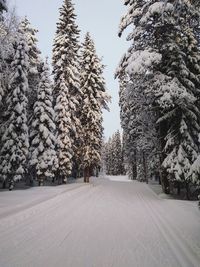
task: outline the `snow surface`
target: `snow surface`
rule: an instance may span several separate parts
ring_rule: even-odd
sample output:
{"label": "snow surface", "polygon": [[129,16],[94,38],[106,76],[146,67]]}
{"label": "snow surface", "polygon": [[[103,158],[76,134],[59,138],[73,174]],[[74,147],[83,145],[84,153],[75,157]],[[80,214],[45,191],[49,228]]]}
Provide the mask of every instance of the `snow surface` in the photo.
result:
{"label": "snow surface", "polygon": [[92,178],[90,185],[81,183],[55,187],[34,188],[24,191],[0,192],[0,267],[42,267],[46,266],[51,267],[152,267],[200,267],[200,213],[195,202],[168,200],[159,198],[146,184],[133,181],[128,182],[126,177],[117,177],[117,182],[111,177],[105,178]]}

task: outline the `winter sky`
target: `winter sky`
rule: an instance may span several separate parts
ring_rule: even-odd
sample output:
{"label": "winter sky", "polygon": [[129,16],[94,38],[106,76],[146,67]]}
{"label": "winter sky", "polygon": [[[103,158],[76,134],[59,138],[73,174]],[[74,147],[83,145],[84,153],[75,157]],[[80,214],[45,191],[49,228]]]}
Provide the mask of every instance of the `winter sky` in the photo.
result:
{"label": "winter sky", "polygon": [[[117,65],[127,48],[128,44],[125,40],[125,38],[118,38],[117,33],[120,19],[125,12],[122,0],[73,0],[77,16],[77,22],[81,31],[81,41],[84,35],[88,30],[90,32],[96,44],[97,52],[100,57],[103,57],[103,63],[106,67],[104,77],[105,75],[108,90],[112,98],[112,103],[110,106],[110,113],[104,111],[104,119],[105,137],[107,138],[111,135],[118,129],[120,129],[120,122],[118,102],[118,84],[117,80],[114,80],[114,73]],[[47,56],[51,59],[52,44],[59,15],[59,7],[61,7],[63,0],[9,0],[10,6],[16,6],[17,14],[21,17],[27,16],[33,26],[39,30],[38,36],[39,46],[42,52],[43,56]]]}

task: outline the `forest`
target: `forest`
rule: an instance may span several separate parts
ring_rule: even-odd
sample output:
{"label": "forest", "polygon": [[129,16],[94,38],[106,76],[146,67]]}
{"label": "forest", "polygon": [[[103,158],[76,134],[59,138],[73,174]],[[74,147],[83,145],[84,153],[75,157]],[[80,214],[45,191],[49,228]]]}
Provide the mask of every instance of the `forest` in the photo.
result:
{"label": "forest", "polygon": [[[111,0],[107,1],[91,0],[14,0],[18,9],[12,7],[12,0],[0,0],[0,267],[200,267],[200,0]],[[118,109],[113,109],[114,101]],[[119,52],[122,46],[125,53]],[[48,48],[41,45],[43,41]],[[113,26],[116,22],[116,33]]]}
{"label": "forest", "polygon": [[37,30],[32,27],[27,17],[19,19],[16,13],[7,9],[6,1],[1,0],[0,64],[0,110],[0,168],[2,187],[12,190],[19,180],[29,185],[37,184],[42,185],[48,181],[55,183],[66,183],[70,177],[83,177],[86,183],[91,175],[97,175],[100,170],[113,175],[128,174],[130,179],[148,182],[150,178],[158,180],[166,194],[176,194],[188,199],[197,197],[199,193],[200,173],[200,104],[199,96],[200,88],[199,2],[194,0],[188,1],[140,1],[126,0],[124,3],[127,8],[126,14],[122,17],[118,34],[120,38],[127,27],[130,32],[127,37],[130,47],[125,53],[116,69],[115,77],[119,82],[119,99],[122,135],[119,131],[106,141],[103,134],[103,109],[109,110],[110,97],[107,92],[104,76],[104,66],[96,52],[95,44],[88,31],[82,44],[80,40],[80,30],[76,21],[76,12],[73,4],[70,0],[63,1],[52,50],[52,63],[49,67],[48,59],[43,59],[38,48]]}
{"label": "forest", "polygon": [[27,185],[42,185],[48,181],[59,183],[66,183],[71,176],[75,177],[84,176],[85,182],[89,182],[89,177],[99,168],[101,159],[101,146],[103,138],[102,115],[102,109],[108,109],[109,95],[107,94],[103,74],[104,67],[96,52],[95,45],[89,33],[86,34],[84,41],[81,45],[79,38],[80,32],[76,23],[76,17],[73,4],[69,1],[64,1],[63,5],[60,10],[60,18],[57,24],[52,54],[52,66],[49,67],[48,59],[43,59],[37,43],[37,30],[32,27],[27,17],[19,21],[16,13],[7,10],[6,1],[1,1],[1,10],[0,55],[1,59],[0,74],[0,102],[0,118],[1,126],[0,134],[1,138],[0,149],[0,168],[2,187],[11,190],[20,180]]}

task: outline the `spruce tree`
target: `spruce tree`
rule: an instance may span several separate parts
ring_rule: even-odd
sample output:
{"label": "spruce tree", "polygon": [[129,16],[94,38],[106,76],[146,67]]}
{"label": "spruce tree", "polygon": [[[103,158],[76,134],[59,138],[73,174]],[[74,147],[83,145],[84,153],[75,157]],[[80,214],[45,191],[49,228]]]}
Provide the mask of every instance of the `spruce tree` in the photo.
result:
{"label": "spruce tree", "polygon": [[114,158],[113,157],[114,165],[114,173],[112,174],[116,175],[119,175],[123,173],[122,167],[123,169],[122,156],[122,149],[121,136],[119,130],[113,135],[113,150],[114,156],[113,154]]}
{"label": "spruce tree", "polygon": [[[134,88],[140,88],[139,96],[143,91],[148,96],[150,111],[153,110],[151,117],[151,122],[155,121],[153,117],[157,119],[157,142],[152,142],[158,144],[157,151],[160,151],[160,161],[162,164],[162,176],[163,188],[166,193],[169,192],[169,181],[173,182],[176,181],[184,183],[187,189],[190,182],[197,182],[198,176],[192,175],[193,169],[191,167],[200,151],[198,137],[200,123],[199,118],[199,51],[197,38],[199,30],[199,4],[195,1],[141,1],[125,1],[129,7],[127,15],[122,18],[119,36],[128,25],[133,24],[134,28],[133,32],[129,35],[128,39],[133,40],[133,44],[124,57],[119,72],[125,72],[134,83]],[[141,131],[145,133],[146,123],[142,117],[143,126]]]}
{"label": "spruce tree", "polygon": [[82,102],[81,113],[80,117],[81,119],[83,142],[81,150],[82,150],[82,159],[84,171],[85,182],[89,182],[89,178],[95,168],[98,168],[100,163],[101,158],[100,158],[103,133],[102,120],[103,122],[102,113],[102,108],[107,107],[108,95],[106,94],[105,83],[104,79],[102,75],[103,71],[103,67],[96,53],[95,46],[89,34],[87,32],[83,46],[81,56],[81,89],[83,97]]}
{"label": "spruce tree", "polygon": [[57,175],[65,182],[67,181],[67,177],[71,174],[73,165],[73,159],[76,149],[76,141],[80,132],[80,121],[77,112],[80,99],[79,66],[78,52],[79,48],[79,31],[75,21],[76,17],[74,13],[74,7],[71,0],[64,0],[62,7],[60,9],[60,18],[57,27],[56,36],[54,41],[53,54],[54,92],[56,118],[55,120],[57,128],[57,140],[58,162],[59,166]]}
{"label": "spruce tree", "polygon": [[31,145],[30,148],[31,156],[30,161],[30,165],[35,168],[36,175],[39,185],[43,185],[44,181],[50,178],[54,178],[55,172],[57,168],[57,160],[55,148],[56,139],[55,138],[55,124],[54,122],[55,118],[55,114],[53,108],[53,98],[52,94],[53,88],[50,78],[49,68],[46,62],[42,67],[41,77],[38,90],[37,99],[34,105],[34,114],[32,124],[32,130],[30,134]]}
{"label": "spruce tree", "polygon": [[[3,98],[5,94],[5,86],[6,88],[5,81],[5,77],[7,73],[7,62],[6,62],[8,55],[8,51],[10,47],[6,41],[11,38],[9,38],[8,28],[3,19],[3,11],[7,11],[6,1],[2,0],[0,2],[0,107],[2,104]],[[12,45],[11,48],[12,50]]]}
{"label": "spruce tree", "polygon": [[0,171],[4,180],[4,186],[7,181],[9,182],[9,189],[12,190],[14,186],[14,182],[18,180],[22,179],[26,171],[26,167],[28,151],[29,144],[28,139],[27,114],[27,99],[26,95],[28,90],[28,78],[27,80],[29,66],[29,62],[27,53],[28,49],[26,41],[21,33],[19,36],[16,40],[14,44],[14,58],[11,67],[12,73],[10,78],[9,89],[9,95],[7,99],[7,110],[6,115],[8,119],[6,123],[6,129],[2,137],[1,142],[2,145],[0,153]]}
{"label": "spruce tree", "polygon": [[113,156],[112,143],[112,139],[111,136],[107,142],[106,141],[105,148],[105,159],[106,173],[107,175],[111,175],[112,174],[113,166]]}
{"label": "spruce tree", "polygon": [[36,103],[37,96],[37,92],[40,80],[40,70],[41,60],[40,55],[41,53],[37,45],[38,39],[37,41],[36,35],[38,31],[32,27],[26,16],[21,22],[19,26],[21,31],[23,32],[27,41],[28,47],[29,49],[28,54],[29,58],[30,66],[28,74],[29,91],[27,92],[28,96],[28,111],[29,125],[31,125],[31,118],[33,115],[33,108],[35,101]]}
{"label": "spruce tree", "polygon": [[3,11],[7,11],[7,5],[6,0],[0,0],[0,21],[1,19],[1,14]]}

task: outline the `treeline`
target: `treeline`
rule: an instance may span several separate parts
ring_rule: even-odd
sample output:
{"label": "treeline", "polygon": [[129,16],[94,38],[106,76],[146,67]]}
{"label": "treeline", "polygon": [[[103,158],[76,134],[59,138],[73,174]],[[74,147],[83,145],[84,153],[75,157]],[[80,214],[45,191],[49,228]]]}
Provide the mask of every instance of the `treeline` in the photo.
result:
{"label": "treeline", "polygon": [[124,148],[126,161],[128,165],[129,174],[132,179],[147,180],[151,176],[159,176],[163,190],[167,194],[172,193],[176,188],[179,195],[182,188],[187,198],[198,195],[200,180],[200,67],[200,2],[193,0],[156,1],[126,0],[127,12],[122,18],[119,30],[119,37],[129,25],[131,30],[127,38],[131,45],[127,52],[123,57],[116,72],[120,85],[120,97],[121,119],[124,136]]}
{"label": "treeline", "polygon": [[53,76],[50,72],[47,60],[43,60],[37,42],[37,30],[33,28],[27,18],[19,21],[16,15],[7,9],[6,2],[1,0],[0,5],[0,178],[3,188],[13,189],[16,182],[20,180],[29,185],[34,185],[36,180],[39,185],[43,185],[45,181],[65,183],[70,176],[76,177],[82,175],[87,183],[90,176],[100,166],[103,134],[102,119],[102,109],[108,109],[107,104],[110,98],[106,92],[105,81],[103,77],[103,66],[96,52],[94,43],[88,32],[82,45],[79,40],[80,32],[76,23],[76,17],[74,7],[71,0],[65,0],[60,10],[60,16],[54,41],[52,66],[53,70]]}
{"label": "treeline", "polygon": [[104,143],[102,155],[102,159],[104,167],[104,172],[108,175],[125,175],[126,173],[125,168],[123,144],[120,133],[118,130],[116,133],[114,133],[112,137],[110,137],[108,141]]}

